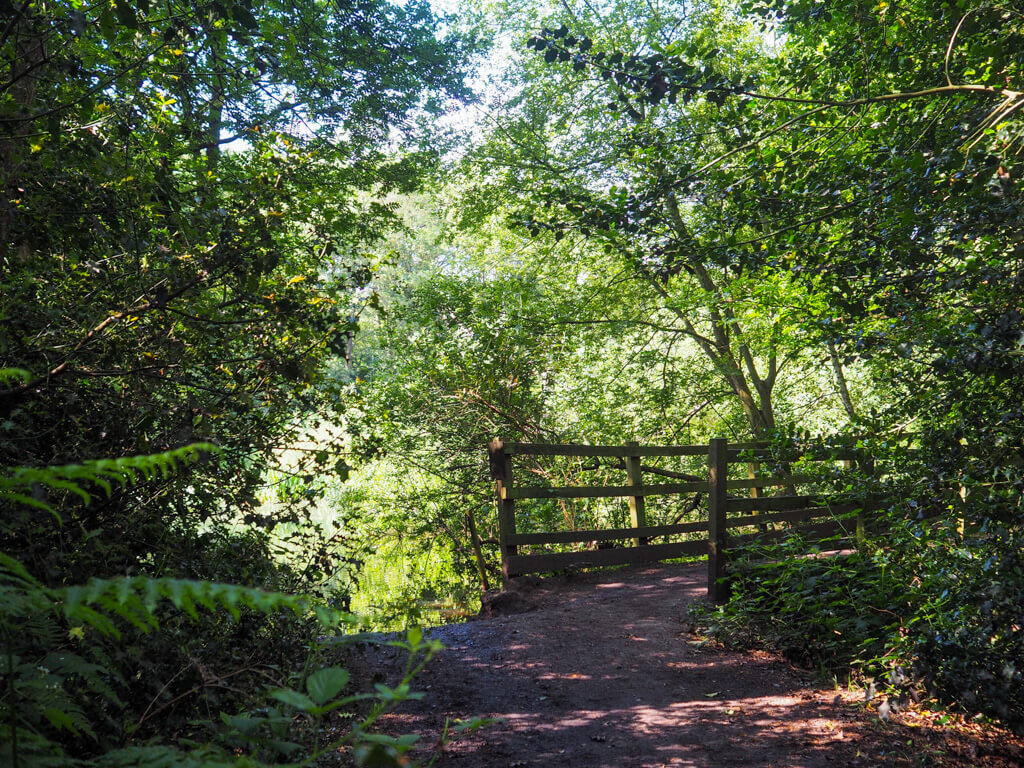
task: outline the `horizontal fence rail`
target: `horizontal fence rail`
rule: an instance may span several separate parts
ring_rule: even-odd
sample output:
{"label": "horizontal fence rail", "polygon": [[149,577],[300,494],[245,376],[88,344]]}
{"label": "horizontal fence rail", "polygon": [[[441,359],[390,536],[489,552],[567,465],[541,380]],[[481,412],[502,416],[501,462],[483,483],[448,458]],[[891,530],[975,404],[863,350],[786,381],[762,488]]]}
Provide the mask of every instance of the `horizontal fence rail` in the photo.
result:
{"label": "horizontal fence rail", "polygon": [[588,498],[639,497],[681,494],[697,492],[708,492],[708,482],[690,482],[688,483],[627,486],[593,486],[550,488],[523,487],[502,489],[502,499]]}
{"label": "horizontal fence rail", "polygon": [[505,443],[505,452],[510,455],[548,455],[590,457],[681,456],[699,456],[707,453],[707,446],[595,446],[579,444],[546,444],[524,443]]}
{"label": "horizontal fence rail", "polygon": [[[686,556],[707,556],[709,595],[717,600],[725,599],[725,567],[727,546],[779,540],[797,531],[810,541],[835,536],[852,538],[862,536],[865,505],[853,502],[829,503],[812,493],[798,494],[795,488],[823,481],[823,476],[791,472],[770,453],[765,442],[730,443],[724,439],[712,439],[708,445],[646,446],[635,444],[604,446],[508,442],[498,439],[488,445],[491,477],[495,481],[503,575],[506,580],[525,573],[652,562]],[[630,527],[519,533],[516,522],[516,500],[593,499],[628,499]],[[611,468],[626,471],[627,485],[535,486],[514,483],[513,457],[544,456],[623,459]],[[661,525],[647,525],[646,498],[685,494],[706,495],[708,512],[705,520]],[[643,465],[642,457],[696,457],[707,456],[707,478]],[[813,461],[842,462],[845,469],[871,467],[870,458],[853,449],[822,449],[803,455]],[[519,547],[574,544],[589,543],[598,548],[579,551],[520,554]],[[651,539],[691,533],[706,534],[699,540],[652,543]],[[643,483],[645,473],[687,481]],[[747,477],[729,479],[730,465],[745,465]],[[633,546],[602,548],[602,543],[630,540]],[[766,462],[776,462],[771,473],[759,472]],[[779,495],[764,495],[771,488],[779,489]],[[760,530],[750,534],[739,531],[755,527]],[[735,491],[746,492],[749,496],[736,496]]]}

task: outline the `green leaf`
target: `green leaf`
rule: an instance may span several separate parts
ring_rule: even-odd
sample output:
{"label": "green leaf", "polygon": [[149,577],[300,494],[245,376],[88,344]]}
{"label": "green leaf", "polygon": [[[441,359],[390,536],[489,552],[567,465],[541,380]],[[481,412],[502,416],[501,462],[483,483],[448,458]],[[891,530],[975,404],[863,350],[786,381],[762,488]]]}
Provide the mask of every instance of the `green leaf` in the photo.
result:
{"label": "green leaf", "polygon": [[43,715],[53,726],[59,730],[67,730],[73,733],[77,734],[78,730],[75,725],[75,720],[67,713],[60,709],[51,707],[44,710]]}
{"label": "green leaf", "polygon": [[303,745],[293,742],[276,739],[271,739],[266,743],[278,753],[287,757],[303,749]]}
{"label": "green leaf", "polygon": [[373,743],[365,743],[356,746],[353,750],[353,757],[356,765],[360,768],[399,768],[403,763],[400,755],[396,750],[385,745]]}
{"label": "green leaf", "polygon": [[258,29],[259,23],[253,14],[249,5],[243,2],[237,2],[232,9],[232,16],[250,31],[254,31]]}
{"label": "green leaf", "polygon": [[116,37],[118,32],[118,28],[115,17],[109,8],[104,8],[99,17],[99,25],[104,38],[109,41],[113,41]]}
{"label": "green leaf", "polygon": [[0,385],[9,386],[13,383],[17,383],[26,384],[31,381],[31,375],[27,370],[19,368],[0,368]]}
{"label": "green leaf", "polygon": [[368,734],[363,734],[361,738],[363,742],[392,746],[398,746],[407,749],[413,745],[418,740],[418,736],[414,734],[409,734],[398,736],[393,736],[385,734]]}
{"label": "green leaf", "polygon": [[423,692],[412,692],[408,683],[403,683],[394,688],[389,687],[377,682],[374,687],[377,692],[377,698],[384,702],[398,702],[411,699],[416,700],[423,698]]}
{"label": "green leaf", "polygon": [[131,29],[138,29],[138,20],[134,8],[125,0],[116,0],[115,5],[115,10],[118,20],[122,25]]}
{"label": "green leaf", "polygon": [[317,708],[317,704],[308,697],[300,692],[290,689],[278,689],[270,692],[269,696],[287,705],[305,712],[309,712]]}
{"label": "green leaf", "polygon": [[252,735],[256,733],[261,725],[265,722],[265,718],[261,717],[252,717],[247,715],[231,716],[221,711],[220,718],[223,723],[236,730],[243,735]]}
{"label": "green leaf", "polygon": [[414,650],[418,648],[423,638],[423,632],[421,627],[417,626],[408,630],[407,637],[407,641],[410,649]]}
{"label": "green leaf", "polygon": [[314,702],[321,705],[336,697],[348,684],[350,676],[347,670],[337,667],[332,667],[320,670],[310,675],[306,682],[307,691]]}
{"label": "green leaf", "polygon": [[337,475],[339,482],[345,482],[349,478],[351,469],[344,459],[340,459],[335,463],[334,470],[336,475]]}

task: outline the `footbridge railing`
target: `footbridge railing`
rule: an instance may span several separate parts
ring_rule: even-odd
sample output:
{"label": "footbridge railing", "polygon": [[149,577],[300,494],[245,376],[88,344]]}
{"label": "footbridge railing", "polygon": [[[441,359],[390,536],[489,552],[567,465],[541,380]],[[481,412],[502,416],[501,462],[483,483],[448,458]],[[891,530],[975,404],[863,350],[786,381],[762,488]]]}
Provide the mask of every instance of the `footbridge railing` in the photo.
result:
{"label": "footbridge railing", "polygon": [[[708,445],[644,446],[633,443],[615,446],[520,443],[496,439],[489,444],[490,474],[495,481],[503,575],[505,579],[524,574],[575,568],[654,562],[687,556],[707,556],[709,596],[723,600],[728,589],[724,579],[728,549],[753,542],[767,542],[798,533],[805,542],[837,537],[852,545],[861,533],[869,504],[833,490],[842,486],[842,475],[855,467],[871,470],[871,458],[854,449],[830,448],[803,454],[797,463],[777,461],[765,442],[730,443],[724,439],[712,439]],[[516,522],[528,505],[516,502],[579,499],[622,499],[628,503],[629,526],[562,530],[525,530]],[[543,456],[617,461],[608,467],[625,472],[625,485],[556,486],[517,482],[516,459],[536,462]],[[649,526],[646,500],[652,497],[679,497],[692,494],[694,499],[685,517],[697,518]],[[707,460],[703,476],[643,464],[644,458],[689,457],[690,462]],[[645,482],[651,474],[684,482]],[[614,541],[623,545],[607,547]]]}

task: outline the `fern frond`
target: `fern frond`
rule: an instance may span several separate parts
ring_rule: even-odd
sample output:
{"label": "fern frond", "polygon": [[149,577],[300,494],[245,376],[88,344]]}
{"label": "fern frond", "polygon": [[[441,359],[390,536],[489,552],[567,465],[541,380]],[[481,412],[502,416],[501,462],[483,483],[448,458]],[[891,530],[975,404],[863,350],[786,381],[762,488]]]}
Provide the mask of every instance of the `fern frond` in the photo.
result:
{"label": "fern frond", "polygon": [[103,670],[103,676],[87,676],[82,679],[87,688],[113,704],[116,708],[122,708],[125,704],[114,691],[108,680],[124,689],[128,687],[128,683],[123,676],[117,663],[107,652],[101,644],[91,644],[89,651],[90,655]]}
{"label": "fern frond", "polygon": [[245,608],[267,615],[282,610],[301,616],[313,616],[325,629],[356,621],[350,614],[316,604],[306,597],[270,592],[236,585],[177,579],[135,578],[93,579],[85,585],[54,590],[66,619],[70,622],[88,624],[105,635],[120,637],[111,617],[121,618],[146,633],[159,627],[155,612],[158,604],[165,601],[194,619],[198,619],[198,607],[209,611],[224,610],[237,620]]}
{"label": "fern frond", "polygon": [[117,706],[122,706],[121,700],[103,679],[102,675],[108,674],[108,669],[103,665],[88,661],[78,654],[68,651],[61,651],[49,653],[40,665],[63,677],[77,676],[91,690],[99,694],[113,704]]}
{"label": "fern frond", "polygon": [[63,522],[61,517],[53,510],[51,506],[41,501],[17,492],[11,491],[5,491],[1,482],[0,485],[0,497],[19,504],[50,512],[54,515],[59,523]]}
{"label": "fern frond", "polygon": [[41,587],[40,582],[32,576],[21,562],[14,558],[0,551],[0,581],[5,581],[20,582],[22,586],[35,587]]}
{"label": "fern frond", "polygon": [[14,620],[34,618],[48,609],[50,602],[44,595],[26,590],[22,588],[0,585],[0,625],[6,626],[12,624]]}
{"label": "fern frond", "polygon": [[48,612],[33,615],[17,625],[23,636],[30,637],[40,647],[58,647],[65,638],[65,633],[53,614],[51,605],[47,604]]}
{"label": "fern frond", "polygon": [[31,707],[22,707],[19,716],[23,723],[32,727],[51,726],[59,730],[66,730],[77,736],[84,735],[95,740],[95,734],[89,720],[81,706],[69,693],[64,684],[66,678],[41,664],[24,663],[17,668],[13,689],[14,695],[24,702],[31,702]]}
{"label": "fern frond", "polygon": [[43,715],[51,726],[59,730],[65,730],[77,736],[84,735],[96,742],[97,738],[88,718],[81,706],[69,698],[64,696],[59,706],[52,706],[43,710]]}
{"label": "fern frond", "polygon": [[[8,766],[17,764],[23,768],[69,768],[83,763],[72,758],[55,742],[32,730],[17,726],[14,735],[9,731],[4,732],[4,738],[0,740],[0,765]],[[14,744],[17,744],[17,759],[13,753]]]}
{"label": "fern frond", "polygon": [[124,488],[141,480],[165,479],[183,466],[197,462],[218,449],[213,444],[202,442],[188,445],[161,453],[113,459],[104,459],[78,464],[43,467],[16,467],[7,469],[5,474],[0,474],[0,500],[6,500],[53,512],[49,505],[24,493],[25,489],[40,486],[75,494],[86,504],[92,499],[86,487],[97,486],[107,495],[111,494],[115,485]]}

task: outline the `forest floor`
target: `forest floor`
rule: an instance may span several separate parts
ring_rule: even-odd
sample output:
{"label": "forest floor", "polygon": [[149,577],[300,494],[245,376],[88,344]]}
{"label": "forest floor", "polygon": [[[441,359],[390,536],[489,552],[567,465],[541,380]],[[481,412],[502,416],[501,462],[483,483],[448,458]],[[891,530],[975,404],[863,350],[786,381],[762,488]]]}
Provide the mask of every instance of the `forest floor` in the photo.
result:
{"label": "forest floor", "polygon": [[[706,583],[704,566],[661,565],[521,582],[515,591],[486,596],[483,618],[428,631],[447,646],[416,679],[415,689],[425,692],[423,700],[406,702],[382,721],[385,732],[422,734],[416,756],[427,762],[447,721],[479,717],[498,718],[498,722],[455,740],[442,749],[435,765],[456,768],[522,768],[537,766],[585,766],[589,768],[623,768],[749,766],[784,768],[820,766],[1024,766],[1024,740],[994,728],[957,718],[940,726],[938,716],[924,709],[903,710],[883,721],[862,692],[825,685],[821,679],[769,652],[736,653],[709,646],[687,631],[687,603],[704,598]],[[405,660],[394,648],[366,645],[357,664],[375,681],[394,682]]]}

